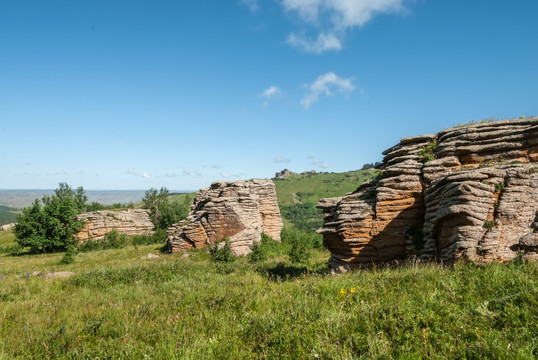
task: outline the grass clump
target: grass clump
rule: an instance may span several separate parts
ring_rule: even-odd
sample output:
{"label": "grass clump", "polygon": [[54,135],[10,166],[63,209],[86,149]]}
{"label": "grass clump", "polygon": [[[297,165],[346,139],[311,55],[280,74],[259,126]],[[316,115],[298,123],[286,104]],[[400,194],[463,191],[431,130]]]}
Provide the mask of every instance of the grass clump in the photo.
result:
{"label": "grass clump", "polygon": [[209,247],[209,253],[212,261],[219,263],[229,263],[234,262],[235,258],[232,252],[229,239],[225,238],[222,242],[217,242]]}
{"label": "grass clump", "polygon": [[495,226],[495,222],[491,220],[486,220],[484,223],[483,227],[486,229],[490,229],[494,227]]}
{"label": "grass clump", "polygon": [[264,233],[262,233],[260,242],[254,244],[250,254],[248,256],[248,261],[253,264],[265,262],[268,259],[277,255],[280,244]]}
{"label": "grass clump", "polygon": [[436,139],[433,139],[418,152],[418,155],[422,157],[424,163],[435,160],[434,150],[437,148],[438,144]]}

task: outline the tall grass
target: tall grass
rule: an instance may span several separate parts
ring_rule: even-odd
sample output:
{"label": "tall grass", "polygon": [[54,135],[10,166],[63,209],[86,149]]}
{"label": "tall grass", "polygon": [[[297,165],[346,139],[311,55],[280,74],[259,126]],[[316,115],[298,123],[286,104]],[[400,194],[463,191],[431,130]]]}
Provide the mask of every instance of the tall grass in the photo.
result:
{"label": "tall grass", "polygon": [[[232,263],[212,263],[206,250],[193,251],[188,259],[173,254],[150,260],[143,255],[157,249],[156,245],[86,252],[76,263],[55,269],[75,271],[76,275],[67,280],[51,280],[27,275],[26,270],[47,271],[62,254],[39,256],[0,256],[0,359],[146,359],[276,358],[367,359],[427,358],[446,359],[529,359],[538,357],[538,266],[534,263],[491,264],[482,267],[462,263],[449,268],[432,264],[408,264],[395,268],[379,268],[334,276],[326,269],[327,251],[313,249],[310,264],[293,265],[285,255],[276,255],[262,262],[251,264],[243,256]],[[31,268],[20,266],[25,260],[31,264]]]}

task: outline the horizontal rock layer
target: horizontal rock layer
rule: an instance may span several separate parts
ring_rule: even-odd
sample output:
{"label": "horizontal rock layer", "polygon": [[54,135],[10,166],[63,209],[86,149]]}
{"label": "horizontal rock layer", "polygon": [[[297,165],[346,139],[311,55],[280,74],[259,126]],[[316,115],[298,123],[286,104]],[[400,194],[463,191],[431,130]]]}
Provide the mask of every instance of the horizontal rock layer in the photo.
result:
{"label": "horizontal rock layer", "polygon": [[417,257],[424,259],[455,260],[463,258],[479,262],[490,261],[502,261],[513,259],[521,248],[525,248],[530,259],[535,248],[529,245],[536,236],[532,226],[538,205],[538,118],[490,122],[447,129],[437,134],[404,138],[396,145],[385,151],[380,173],[376,179],[359,187],[356,191],[339,198],[322,199],[317,206],[325,212],[324,226],[319,231],[324,237],[324,243],[331,252],[330,264],[335,267],[345,268]]}
{"label": "horizontal rock layer", "polygon": [[262,231],[274,239],[280,241],[280,234],[283,225],[277,201],[274,183],[270,180],[261,180],[255,179],[232,182],[214,182],[209,189],[201,189],[191,207],[191,211],[186,220],[172,226],[168,231],[168,244],[170,252],[176,252],[194,248],[204,247],[227,238],[229,239],[232,252],[236,255],[242,255],[247,254],[255,243],[260,241]]}
{"label": "horizontal rock layer", "polygon": [[82,214],[78,216],[78,220],[82,220],[86,223],[83,228],[75,237],[80,241],[82,241],[102,239],[105,235],[114,230],[121,234],[130,236],[139,235],[145,235],[153,233],[154,226],[150,219],[149,210],[143,209],[127,209],[125,210],[103,210]]}

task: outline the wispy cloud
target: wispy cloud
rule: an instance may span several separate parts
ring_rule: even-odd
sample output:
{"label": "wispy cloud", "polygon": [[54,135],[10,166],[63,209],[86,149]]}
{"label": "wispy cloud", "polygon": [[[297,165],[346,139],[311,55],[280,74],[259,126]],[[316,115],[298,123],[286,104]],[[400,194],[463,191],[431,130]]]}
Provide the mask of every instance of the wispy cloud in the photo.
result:
{"label": "wispy cloud", "polygon": [[275,156],[274,161],[276,163],[290,163],[291,161],[291,159],[284,157],[280,155],[276,155],[278,156]]}
{"label": "wispy cloud", "polygon": [[240,2],[244,5],[249,8],[249,10],[253,12],[257,12],[259,9],[259,5],[258,0],[240,0]]}
{"label": "wispy cloud", "polygon": [[318,77],[312,84],[308,86],[310,92],[306,93],[301,101],[301,104],[306,110],[314,103],[318,101],[321,95],[331,96],[333,91],[335,91],[342,93],[347,93],[353,91],[355,87],[352,82],[353,78],[343,78],[332,72],[329,72]]}
{"label": "wispy cloud", "polygon": [[221,173],[220,175],[225,178],[228,179],[231,177],[230,174],[229,174],[225,172],[221,172]]}
{"label": "wispy cloud", "polygon": [[189,176],[193,173],[189,170],[183,170],[182,173],[184,176]]}
{"label": "wispy cloud", "polygon": [[133,168],[129,168],[127,171],[127,172],[129,175],[141,177],[146,178],[150,178],[151,176],[148,172],[140,173],[136,172]]}
{"label": "wispy cloud", "polygon": [[268,106],[272,98],[277,97],[281,94],[281,90],[278,87],[274,86],[270,86],[270,87],[266,89],[261,93],[260,92],[259,96],[265,99],[263,106]]}
{"label": "wispy cloud", "polygon": [[346,30],[353,28],[359,28],[363,26],[378,15],[392,13],[401,13],[406,11],[404,4],[407,0],[282,0],[281,3],[286,12],[296,12],[304,22],[319,28],[323,24],[327,24],[315,40],[308,39],[303,36],[299,36],[292,34],[288,36],[288,43],[309,52],[319,53],[332,50],[337,51],[342,48],[342,39],[345,35]]}
{"label": "wispy cloud", "polygon": [[330,164],[327,163],[312,156],[308,156],[307,159],[308,159],[310,164],[318,167],[322,169],[325,169],[330,168]]}
{"label": "wispy cloud", "polygon": [[320,53],[331,50],[340,50],[342,47],[341,41],[334,34],[330,33],[329,34],[321,33],[318,36],[315,40],[308,38],[303,35],[298,35],[293,33],[287,36],[286,42],[291,45],[300,48],[305,51],[315,53]]}

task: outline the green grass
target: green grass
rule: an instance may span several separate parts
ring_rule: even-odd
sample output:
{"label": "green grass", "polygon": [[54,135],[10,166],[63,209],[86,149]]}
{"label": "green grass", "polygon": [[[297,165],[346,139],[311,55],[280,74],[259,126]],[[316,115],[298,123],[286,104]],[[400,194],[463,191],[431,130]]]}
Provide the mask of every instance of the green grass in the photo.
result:
{"label": "green grass", "polygon": [[[308,265],[292,265],[283,254],[259,264],[250,264],[244,257],[231,264],[212,263],[206,250],[194,251],[188,259],[177,255],[162,255],[157,259],[146,259],[147,252],[157,253],[157,246],[140,246],[78,254],[75,264],[57,265],[61,254],[0,256],[0,359],[122,359],[197,359],[220,358],[249,359],[266,358],[289,359],[315,358],[328,359],[468,358],[477,359],[529,359],[538,357],[538,264],[493,264],[482,267],[459,263],[453,268],[430,265],[406,264],[397,268],[380,268],[335,276],[328,274],[325,267],[328,252],[316,250]],[[52,280],[28,275],[35,271],[72,271],[77,274],[68,280]]]}
{"label": "green grass", "polygon": [[353,191],[363,182],[370,179],[375,176],[376,170],[374,169],[337,173],[301,174],[292,173],[289,178],[274,180],[279,205],[282,217],[286,225],[292,225],[302,230],[313,232],[319,228],[323,222],[323,216],[321,210],[315,208],[317,203],[321,198],[341,196],[345,194]]}
{"label": "green grass", "polygon": [[279,204],[280,206],[292,205],[298,202],[305,204],[315,204],[322,198],[341,196],[346,193],[354,191],[362,182],[373,177],[375,173],[375,169],[361,170],[340,173],[331,173],[309,174],[304,175],[292,173],[288,179],[280,179],[274,180]]}

